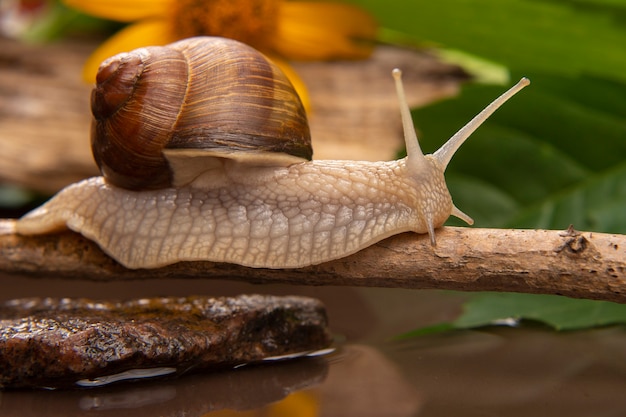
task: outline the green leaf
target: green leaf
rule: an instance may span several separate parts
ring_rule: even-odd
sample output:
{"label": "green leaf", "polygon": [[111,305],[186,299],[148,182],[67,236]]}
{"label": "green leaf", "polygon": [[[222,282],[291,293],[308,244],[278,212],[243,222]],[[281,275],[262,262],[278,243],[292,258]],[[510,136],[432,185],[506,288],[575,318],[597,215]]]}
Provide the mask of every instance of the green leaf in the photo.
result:
{"label": "green leaf", "polygon": [[507,227],[533,227],[547,229],[560,229],[565,228],[570,224],[576,225],[577,229],[622,233],[626,232],[626,163],[617,165],[615,169],[610,169],[600,174],[591,176],[588,180],[580,182],[563,193],[559,193],[549,196],[539,203],[517,211],[512,219],[503,224]]}
{"label": "green leaf", "polygon": [[420,337],[429,335],[434,334],[442,333],[457,329],[453,323],[440,323],[437,324],[413,330],[404,334],[395,337],[395,340],[404,340],[416,337]]}
{"label": "green leaf", "polygon": [[53,2],[50,6],[49,10],[31,25],[25,32],[20,34],[20,39],[30,42],[44,42],[53,41],[69,35],[92,35],[99,32],[111,33],[123,26],[117,22],[113,22],[86,15],[66,6],[59,2]]}
{"label": "green leaf", "polygon": [[36,197],[34,193],[18,186],[7,184],[0,184],[0,207],[15,208],[23,206],[32,201]]}
{"label": "green leaf", "polygon": [[[573,223],[577,229],[619,233],[626,233],[623,211],[626,206],[626,124],[626,83],[583,77],[573,79],[542,74],[528,87],[504,105],[472,135],[454,157],[446,173],[455,204],[475,219],[478,227],[518,227],[562,229]],[[434,151],[487,104],[502,92],[502,87],[473,85],[466,87],[459,99],[442,102],[413,112],[419,130],[422,148],[428,152]]]}
{"label": "green leaf", "polygon": [[588,1],[484,0],[440,0],[435,2],[421,1],[389,0],[382,2],[375,0],[360,0],[356,2],[373,12],[383,26],[412,36],[420,40],[494,60],[516,71],[524,72],[531,78],[537,73],[551,72],[572,77],[587,74],[622,80],[626,80],[626,55],[623,48],[626,43],[626,7],[619,0]]}
{"label": "green leaf", "polygon": [[609,302],[575,299],[560,296],[511,293],[479,293],[465,303],[463,313],[455,320],[451,322],[444,322],[421,328],[416,329],[396,337],[396,341],[456,330],[478,328],[496,325],[516,325],[524,321],[532,321],[541,323],[560,331],[569,331],[601,326],[626,324],[626,305]]}
{"label": "green leaf", "polygon": [[505,319],[521,319],[538,321],[548,325],[557,330],[572,330],[590,327],[626,323],[626,305],[616,303],[573,299],[559,296],[503,293],[483,293],[465,304],[464,313],[451,324],[456,328],[472,328],[486,326]]}
{"label": "green leaf", "polygon": [[[496,185],[478,178],[466,175],[457,175],[453,173],[448,173],[446,177],[448,188],[456,203],[462,207],[464,211],[470,212],[471,216],[478,225],[496,225],[503,224],[509,220],[513,215],[521,215],[521,208],[519,203],[510,195]],[[466,226],[466,223],[455,217],[450,217],[447,223],[448,225],[461,226]]]}

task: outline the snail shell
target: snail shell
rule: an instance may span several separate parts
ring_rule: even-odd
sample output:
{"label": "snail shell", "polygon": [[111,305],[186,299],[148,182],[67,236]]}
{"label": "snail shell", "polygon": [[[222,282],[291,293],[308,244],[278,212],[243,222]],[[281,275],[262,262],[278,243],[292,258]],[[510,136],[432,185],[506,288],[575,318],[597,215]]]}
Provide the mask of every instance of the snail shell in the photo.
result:
{"label": "snail shell", "polygon": [[[128,268],[153,268],[178,262],[198,260],[235,263],[251,267],[292,268],[316,264],[347,256],[389,236],[408,231],[427,233],[435,246],[435,231],[453,214],[472,225],[472,219],[455,207],[445,182],[444,171],[457,149],[484,120],[509,98],[530,82],[525,78],[490,104],[432,155],[424,155],[419,146],[404,93],[399,70],[393,72],[400,104],[408,157],[386,162],[307,160],[311,158],[310,139],[302,105],[284,76],[258,53],[234,41],[212,38],[194,38],[162,48],[145,48],[104,61],[93,97],[94,117],[93,153],[104,174],[67,187],[45,204],[24,216],[15,226],[19,234],[39,234],[69,228],[97,242],[103,250]],[[223,70],[231,75],[223,78],[219,75]],[[217,63],[208,63],[218,56]]]}
{"label": "snail shell", "polygon": [[117,55],[104,61],[99,68],[92,96],[92,151],[100,170],[109,183],[122,188],[137,190],[156,189],[184,185],[192,180],[219,157],[244,160],[253,157],[255,162],[271,165],[287,165],[312,158],[311,138],[305,111],[298,95],[286,76],[270,61],[258,51],[240,42],[214,37],[196,37],[177,42],[164,47],[149,47]]}

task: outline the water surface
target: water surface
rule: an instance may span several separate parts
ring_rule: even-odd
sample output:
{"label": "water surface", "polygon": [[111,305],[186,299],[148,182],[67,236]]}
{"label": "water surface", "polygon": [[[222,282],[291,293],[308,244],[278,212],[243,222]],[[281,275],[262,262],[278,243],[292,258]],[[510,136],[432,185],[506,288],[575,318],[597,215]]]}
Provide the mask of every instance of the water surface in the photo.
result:
{"label": "water surface", "polygon": [[336,287],[262,286],[240,283],[192,280],[113,283],[96,283],[47,280],[3,279],[2,299],[32,296],[60,296],[102,298],[127,298],[169,295],[199,295],[218,296],[251,293],[292,294],[314,296],[325,302],[336,341],[336,352],[320,357],[276,362],[268,365],[246,366],[227,371],[179,376],[168,375],[160,379],[88,389],[45,391],[7,391],[0,393],[0,417],[56,416],[277,416],[526,416],[542,415],[593,416],[623,416],[626,411],[626,328],[618,327],[560,333],[538,326],[463,331],[396,342],[392,337],[416,327],[452,318],[459,313],[464,294],[447,292]]}

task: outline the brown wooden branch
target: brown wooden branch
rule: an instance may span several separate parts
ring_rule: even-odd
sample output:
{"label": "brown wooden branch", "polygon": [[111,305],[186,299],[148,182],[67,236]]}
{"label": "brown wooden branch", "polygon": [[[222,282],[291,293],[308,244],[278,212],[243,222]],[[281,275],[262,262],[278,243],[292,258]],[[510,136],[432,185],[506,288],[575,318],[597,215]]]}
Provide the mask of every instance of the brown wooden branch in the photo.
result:
{"label": "brown wooden branch", "polygon": [[153,270],[128,270],[103,253],[95,244],[79,235],[71,232],[31,237],[19,236],[11,233],[13,220],[0,220],[0,276],[22,276],[109,281],[118,280],[158,278],[193,278],[242,280],[257,283],[278,283],[409,288],[414,289],[444,289],[468,291],[502,291],[564,295],[570,297],[605,300],[626,303],[626,236],[593,232],[489,229],[446,227],[437,231],[437,247],[432,247],[427,236],[407,233],[389,238],[349,257],[306,268],[285,270],[255,269],[229,264],[206,262],[184,262]]}

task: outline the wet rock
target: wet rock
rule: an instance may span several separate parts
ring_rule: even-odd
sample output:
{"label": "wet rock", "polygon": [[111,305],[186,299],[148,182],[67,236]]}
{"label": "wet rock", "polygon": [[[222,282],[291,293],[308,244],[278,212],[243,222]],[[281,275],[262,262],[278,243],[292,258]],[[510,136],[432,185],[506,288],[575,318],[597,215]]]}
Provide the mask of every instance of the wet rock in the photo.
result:
{"label": "wet rock", "polygon": [[253,295],[235,297],[213,298],[201,297],[140,299],[122,302],[102,302],[83,299],[32,298],[13,300],[0,304],[0,387],[58,387],[74,385],[78,381],[89,381],[134,370],[163,369],[178,373],[194,370],[231,367],[272,357],[320,349],[331,344],[324,306],[317,300],[304,297],[284,297]]}

